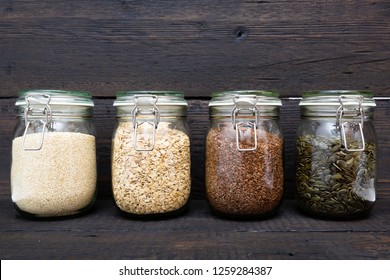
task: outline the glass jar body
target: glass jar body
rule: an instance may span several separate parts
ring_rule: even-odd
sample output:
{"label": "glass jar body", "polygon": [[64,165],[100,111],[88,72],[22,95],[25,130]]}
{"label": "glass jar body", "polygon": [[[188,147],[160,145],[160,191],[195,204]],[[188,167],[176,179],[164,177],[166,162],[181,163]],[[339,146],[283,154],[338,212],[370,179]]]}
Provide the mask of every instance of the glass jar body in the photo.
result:
{"label": "glass jar body", "polygon": [[191,185],[191,178],[190,141],[184,117],[159,117],[159,123],[155,127],[155,119],[148,116],[138,116],[136,125],[131,117],[122,116],[117,118],[117,125],[113,134],[112,147],[112,190],[115,203],[122,213],[135,218],[151,218],[177,215],[185,209],[189,200]]}
{"label": "glass jar body", "polygon": [[[296,198],[300,208],[311,215],[328,218],[343,219],[364,217],[371,211],[376,199],[376,149],[377,145],[376,136],[371,117],[366,117],[363,122],[362,133],[354,131],[342,132],[335,117],[312,117],[303,117],[297,132],[296,149]],[[354,123],[354,118],[343,118],[346,123]],[[343,132],[348,139],[345,143],[342,137]],[[362,139],[364,137],[364,150],[358,151],[363,144]]]}
{"label": "glass jar body", "polygon": [[[211,125],[206,141],[206,192],[208,201],[214,213],[230,218],[259,218],[268,216],[275,213],[282,199],[283,191],[283,139],[277,118],[260,118],[257,129],[253,126],[233,126],[231,117],[212,118]],[[249,123],[245,118],[236,120],[240,123]]]}
{"label": "glass jar body", "polygon": [[14,206],[23,216],[33,218],[51,218],[77,215],[84,213],[91,208],[94,203],[97,191],[96,186],[97,177],[95,129],[91,119],[91,108],[80,108],[76,110],[77,114],[62,116],[56,116],[57,109],[61,110],[61,106],[52,106],[53,113],[50,117],[50,124],[45,124],[46,118],[39,115],[28,116],[28,123],[21,112],[20,112],[14,134],[12,145],[11,184],[11,193]]}

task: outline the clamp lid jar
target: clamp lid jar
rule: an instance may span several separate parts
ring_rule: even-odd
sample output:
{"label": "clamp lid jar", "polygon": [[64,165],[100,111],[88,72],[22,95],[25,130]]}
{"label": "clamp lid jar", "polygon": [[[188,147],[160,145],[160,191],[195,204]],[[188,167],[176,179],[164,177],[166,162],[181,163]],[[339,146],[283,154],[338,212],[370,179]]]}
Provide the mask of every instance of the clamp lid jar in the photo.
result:
{"label": "clamp lid jar", "polygon": [[112,150],[112,190],[116,205],[123,213],[133,217],[143,218],[171,216],[182,212],[185,208],[189,199],[191,183],[190,168],[190,141],[185,121],[187,106],[183,92],[167,91],[120,91],[113,105],[116,107],[117,125],[113,135]]}
{"label": "clamp lid jar", "polygon": [[28,90],[21,91],[15,104],[18,110],[18,120],[14,133],[14,138],[12,143],[11,188],[12,200],[16,209],[24,216],[35,218],[45,218],[69,216],[83,213],[92,206],[96,196],[96,156],[95,131],[92,121],[92,112],[93,102],[90,94],[84,92],[53,90]]}
{"label": "clamp lid jar", "polygon": [[298,204],[304,211],[315,216],[344,219],[361,217],[367,215],[375,203],[376,197],[376,150],[377,144],[375,130],[372,122],[375,104],[372,93],[368,91],[344,90],[305,92],[300,103],[301,109],[301,122],[297,132],[296,149],[296,195]]}
{"label": "clamp lid jar", "polygon": [[274,92],[255,90],[241,90],[239,91],[226,91],[213,94],[209,104],[211,125],[206,140],[206,192],[209,203],[214,213],[231,218],[260,218],[275,213],[281,201],[283,192],[283,138],[279,123],[279,108],[282,104],[278,94]]}

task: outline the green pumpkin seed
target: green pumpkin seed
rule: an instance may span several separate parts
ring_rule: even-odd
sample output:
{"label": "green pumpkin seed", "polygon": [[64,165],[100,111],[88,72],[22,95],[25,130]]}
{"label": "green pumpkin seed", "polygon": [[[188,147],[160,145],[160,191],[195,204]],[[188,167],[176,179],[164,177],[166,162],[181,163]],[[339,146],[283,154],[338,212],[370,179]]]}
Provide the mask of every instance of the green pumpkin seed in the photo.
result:
{"label": "green pumpkin seed", "polygon": [[[346,216],[355,214],[370,209],[373,205],[374,201],[367,200],[354,189],[358,186],[364,190],[368,187],[375,178],[376,163],[375,144],[371,143],[366,143],[365,150],[361,152],[350,152],[346,151],[340,139],[311,135],[305,135],[297,138],[297,174],[296,178],[297,190],[297,199],[300,206],[315,212],[331,215]],[[360,143],[350,143],[351,147],[358,147]]]}

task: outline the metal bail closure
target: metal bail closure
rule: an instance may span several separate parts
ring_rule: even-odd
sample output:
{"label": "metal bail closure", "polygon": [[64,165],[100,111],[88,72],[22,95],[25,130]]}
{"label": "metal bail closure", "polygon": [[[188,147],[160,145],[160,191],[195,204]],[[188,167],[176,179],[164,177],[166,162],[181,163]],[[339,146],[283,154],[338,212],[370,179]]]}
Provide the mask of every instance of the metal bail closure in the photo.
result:
{"label": "metal bail closure", "polygon": [[[340,128],[341,134],[341,139],[343,143],[346,150],[350,152],[359,152],[365,150],[365,140],[363,132],[364,116],[364,111],[362,107],[363,96],[357,95],[349,96],[341,95],[339,98],[340,106],[337,111],[337,119],[336,124],[337,128]],[[348,136],[353,139],[360,138],[361,146],[356,148],[349,145],[347,137]],[[351,104],[346,104],[347,100],[357,100],[358,106],[359,107],[351,109]],[[360,117],[359,121],[344,121],[343,118],[344,116],[353,117]],[[348,132],[347,130],[353,130]]]}
{"label": "metal bail closure", "polygon": [[[154,95],[135,95],[134,98],[134,107],[132,110],[132,119],[134,131],[134,149],[137,151],[152,151],[155,146],[156,130],[160,121],[160,115],[158,107],[156,106],[158,99],[158,97]],[[152,135],[150,140],[145,135],[139,136],[138,128],[145,124],[151,126],[152,130]],[[153,115],[154,117],[153,122],[149,121],[137,121],[137,117],[140,115]],[[143,145],[139,145],[140,143],[144,143],[149,141],[149,144]]]}
{"label": "metal bail closure", "polygon": [[[259,112],[256,106],[257,101],[259,97],[255,96],[243,96],[245,97],[236,96],[233,98],[234,106],[231,115],[233,126],[235,130],[236,134],[236,145],[238,150],[243,152],[248,151],[253,151],[257,149],[257,136],[258,120]],[[250,135],[252,135],[252,129],[253,133],[254,142],[253,146],[248,148],[243,148],[240,144],[241,140],[240,134],[240,130],[241,132],[244,127],[244,133],[249,130]],[[246,114],[246,119],[249,113],[252,118],[248,118],[248,122],[238,122],[237,119],[240,113]]]}
{"label": "metal bail closure", "polygon": [[[50,129],[51,125],[52,117],[52,111],[49,105],[51,99],[50,95],[44,94],[32,94],[25,97],[26,103],[26,107],[24,111],[25,127],[23,137],[22,148],[26,151],[37,151],[42,148],[46,129]],[[26,139],[29,128],[34,126],[35,123],[42,124],[41,138],[38,146],[34,147],[31,147],[26,144]],[[34,114],[34,118],[38,114],[43,114],[44,118],[40,119],[29,120]]]}

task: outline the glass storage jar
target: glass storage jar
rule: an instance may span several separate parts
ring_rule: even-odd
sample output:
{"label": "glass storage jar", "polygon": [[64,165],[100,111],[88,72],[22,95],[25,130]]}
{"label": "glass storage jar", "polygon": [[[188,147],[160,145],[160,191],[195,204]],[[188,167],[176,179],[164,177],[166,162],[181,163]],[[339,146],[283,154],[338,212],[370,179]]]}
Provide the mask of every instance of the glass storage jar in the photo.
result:
{"label": "glass storage jar", "polygon": [[206,140],[206,190],[207,198],[212,210],[215,214],[231,218],[262,218],[275,213],[282,199],[284,178],[283,171],[283,138],[279,123],[279,108],[282,104],[278,94],[274,92],[255,90],[242,90],[240,91],[226,91],[213,94],[209,105],[211,125]]}
{"label": "glass storage jar", "polygon": [[52,90],[28,90],[20,92],[16,103],[18,119],[14,132],[12,147],[11,180],[11,195],[14,206],[23,216],[34,218],[45,218],[69,216],[84,213],[93,205],[96,195],[96,156],[95,131],[92,121],[92,112],[93,102],[90,94],[83,92]]}
{"label": "glass storage jar", "polygon": [[300,103],[301,109],[301,122],[297,132],[296,147],[296,196],[299,207],[306,212],[315,216],[340,219],[363,217],[368,214],[376,201],[376,136],[372,121],[375,104],[372,93],[367,91],[329,90],[329,91],[305,92]]}
{"label": "glass storage jar", "polygon": [[123,91],[118,93],[114,104],[116,108],[117,124],[113,134],[112,149],[112,190],[115,203],[122,213],[132,217],[141,218],[150,218],[172,216],[180,213],[185,209],[190,196],[191,178],[190,171],[191,167],[190,160],[190,139],[185,121],[187,106],[183,93],[168,91]]}

